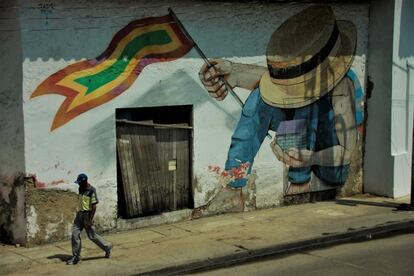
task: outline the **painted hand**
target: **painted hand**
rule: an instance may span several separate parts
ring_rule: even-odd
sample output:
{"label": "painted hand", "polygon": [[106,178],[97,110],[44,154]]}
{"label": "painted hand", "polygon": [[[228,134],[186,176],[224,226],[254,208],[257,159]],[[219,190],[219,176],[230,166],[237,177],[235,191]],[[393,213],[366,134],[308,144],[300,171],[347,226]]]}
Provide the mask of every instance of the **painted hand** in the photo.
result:
{"label": "painted hand", "polygon": [[235,74],[232,74],[232,64],[230,61],[217,59],[210,62],[215,66],[208,68],[207,63],[202,66],[199,72],[199,77],[202,83],[210,95],[220,101],[221,101],[228,95],[228,90],[226,84],[219,77],[223,77],[224,79],[231,88],[235,88],[237,81]]}
{"label": "painted hand", "polygon": [[278,160],[292,167],[305,167],[313,165],[314,157],[314,152],[309,150],[303,149],[290,148],[289,150],[285,152],[282,149],[277,143],[276,139],[274,139],[271,143],[271,147]]}
{"label": "painted hand", "polygon": [[89,222],[86,222],[85,227],[86,230],[92,229],[91,228],[93,224],[91,221],[87,221]]}
{"label": "painted hand", "polygon": [[314,157],[315,155],[313,151],[305,149],[300,149],[292,148],[288,150],[288,155],[292,158],[299,161],[301,163],[296,162],[297,167],[306,167],[310,166],[314,164]]}

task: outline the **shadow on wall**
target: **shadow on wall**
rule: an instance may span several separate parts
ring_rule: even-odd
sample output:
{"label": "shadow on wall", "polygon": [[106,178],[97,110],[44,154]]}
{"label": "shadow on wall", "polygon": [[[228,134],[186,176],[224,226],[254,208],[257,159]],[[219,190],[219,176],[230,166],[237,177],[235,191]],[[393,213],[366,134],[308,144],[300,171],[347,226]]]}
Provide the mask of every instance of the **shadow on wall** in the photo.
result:
{"label": "shadow on wall", "polygon": [[400,31],[399,58],[414,58],[414,39],[412,35],[412,31],[414,28],[414,1],[410,0],[403,0],[402,6]]}
{"label": "shadow on wall", "polygon": [[[40,58],[44,60],[55,59],[78,59],[95,57],[97,48],[103,50],[114,33],[124,27],[129,21],[150,16],[159,16],[167,13],[167,7],[172,7],[176,12],[193,37],[206,52],[207,56],[255,56],[262,55],[265,48],[260,42],[269,39],[263,36],[262,29],[268,26],[273,29],[292,14],[296,13],[306,5],[311,5],[313,1],[238,1],[235,9],[233,4],[215,0],[193,1],[157,1],[157,5],[124,0],[125,1],[101,1],[97,3],[89,1],[78,1],[75,5],[61,3],[65,1],[57,1],[52,7],[41,7],[25,5],[22,8],[22,22],[25,32],[23,36],[26,43],[30,46],[25,49],[25,57],[34,60]],[[318,2],[345,4],[336,4],[338,12],[350,3],[354,5],[368,1],[333,1],[326,0]],[[242,43],[233,43],[241,37],[249,38]],[[47,51],[42,47],[38,46],[43,43],[50,45]],[[260,20],[256,20],[258,8],[260,11]],[[189,57],[197,57],[193,53]],[[94,10],[92,18],[90,11]],[[234,19],[229,21],[228,17]],[[249,28],[244,27],[248,24]]]}
{"label": "shadow on wall", "polygon": [[[224,108],[222,103],[209,96],[206,90],[187,73],[183,71],[177,71],[168,78],[164,80],[160,80],[158,84],[150,88],[145,94],[130,105],[129,107],[138,107],[182,105],[189,104],[194,105],[195,114],[198,107],[205,104],[209,105],[213,105],[215,109],[226,114],[226,126],[229,130],[233,130],[239,118],[239,112],[230,112]],[[129,93],[133,93],[133,91],[129,91]]]}
{"label": "shadow on wall", "polygon": [[[22,24],[24,28],[23,38],[28,46],[25,50],[25,58],[32,60],[40,58],[44,60],[55,59],[55,60],[64,59],[69,60],[95,57],[97,48],[103,51],[113,34],[123,28],[130,21],[142,18],[165,15],[169,6],[176,10],[183,23],[188,26],[190,32],[199,43],[206,48],[207,54],[214,51],[216,55],[227,56],[239,56],[242,52],[246,56],[256,56],[260,54],[260,48],[255,45],[253,41],[247,42],[249,47],[244,47],[240,45],[234,45],[232,35],[250,33],[250,31],[239,26],[244,20],[228,24],[226,17],[234,18],[238,17],[241,11],[251,11],[258,4],[244,3],[238,3],[239,9],[234,9],[230,6],[226,7],[212,0],[203,2],[195,1],[158,1],[158,6],[129,0],[127,1],[99,1],[99,3],[92,3],[88,1],[81,1],[73,5],[56,2],[50,8],[23,5],[21,9],[22,17]],[[268,11],[263,22],[269,21],[278,22],[280,18],[272,16]],[[281,9],[288,8],[294,4],[280,3]],[[47,52],[43,47],[39,47],[38,41],[45,45],[49,45]],[[227,47],[214,47],[214,44],[223,44]],[[205,34],[214,34],[213,40]],[[92,19],[89,11],[94,10]],[[190,57],[199,57],[194,54],[190,54]],[[220,28],[225,30],[217,33]],[[214,17],[220,20],[210,20]],[[259,36],[259,32],[252,32]],[[257,30],[260,26],[254,26]],[[272,5],[267,3],[263,5]]]}
{"label": "shadow on wall", "polygon": [[[143,96],[123,107],[143,107],[166,106],[189,104],[194,105],[194,111],[203,104],[214,105],[215,109],[226,114],[226,120],[225,125],[230,130],[234,129],[238,120],[239,112],[230,112],[224,108],[222,103],[209,96],[203,87],[198,83],[187,73],[183,71],[177,71],[167,79],[161,81],[149,89]],[[115,131],[108,131],[108,129],[115,129],[114,115],[111,114],[99,123],[96,123],[89,133],[90,147],[95,154],[91,155],[95,162],[99,162],[100,166],[104,169],[108,168],[113,165],[113,158],[116,156]],[[129,94],[134,93],[134,88],[131,87]],[[113,141],[113,143],[109,143],[106,141]],[[101,145],[111,145],[104,147]]]}
{"label": "shadow on wall", "polygon": [[[115,125],[114,114],[112,114],[101,121],[94,124],[88,133],[89,135],[88,143],[91,149],[90,152],[95,153],[90,155],[90,159],[91,158],[95,164],[99,164],[103,171],[110,167],[114,165],[114,158],[116,157],[115,132]],[[113,143],[109,143],[108,141],[113,141]]]}

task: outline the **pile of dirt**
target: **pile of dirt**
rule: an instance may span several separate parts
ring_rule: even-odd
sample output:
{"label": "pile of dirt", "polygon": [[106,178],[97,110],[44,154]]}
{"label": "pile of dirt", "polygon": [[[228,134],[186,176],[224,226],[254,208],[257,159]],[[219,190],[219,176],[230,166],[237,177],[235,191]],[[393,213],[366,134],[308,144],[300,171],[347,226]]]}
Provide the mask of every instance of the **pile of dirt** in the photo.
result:
{"label": "pile of dirt", "polygon": [[[35,222],[37,225],[36,229],[38,229],[36,233],[28,233],[27,240],[27,244],[28,246],[36,244],[47,243],[62,240],[68,238],[68,228],[73,222],[76,211],[78,200],[78,195],[75,193],[70,191],[44,188],[36,188],[36,178],[31,178],[26,181],[26,216],[33,216],[35,212],[36,219]],[[31,221],[29,217],[27,221]]]}

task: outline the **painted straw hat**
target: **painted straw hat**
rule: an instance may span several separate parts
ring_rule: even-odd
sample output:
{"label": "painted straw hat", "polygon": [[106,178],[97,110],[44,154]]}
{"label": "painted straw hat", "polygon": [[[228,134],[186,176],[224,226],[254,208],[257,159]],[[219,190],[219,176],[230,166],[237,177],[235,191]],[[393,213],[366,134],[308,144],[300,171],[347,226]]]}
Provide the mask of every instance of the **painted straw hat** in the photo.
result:
{"label": "painted straw hat", "polygon": [[277,30],[273,33],[267,47],[267,57],[268,71],[261,76],[260,85],[261,96],[265,102],[273,106],[284,108],[297,108],[305,106],[317,100],[331,90],[346,74],[352,63],[356,45],[356,29],[352,22],[336,20],[332,9],[328,6],[312,6],[291,17],[279,26]]}

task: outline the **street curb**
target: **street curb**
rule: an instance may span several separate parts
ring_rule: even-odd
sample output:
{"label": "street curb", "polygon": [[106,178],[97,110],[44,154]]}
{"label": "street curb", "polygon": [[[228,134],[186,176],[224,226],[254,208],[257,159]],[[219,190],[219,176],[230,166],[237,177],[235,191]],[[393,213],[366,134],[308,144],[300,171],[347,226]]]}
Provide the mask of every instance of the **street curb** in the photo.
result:
{"label": "street curb", "polygon": [[406,220],[397,222],[389,222],[368,228],[362,227],[359,229],[354,229],[341,233],[329,234],[325,236],[312,238],[295,242],[274,245],[258,249],[248,250],[227,255],[175,266],[166,267],[164,268],[137,274],[138,275],[173,275],[204,271],[214,268],[219,268],[252,261],[256,259],[268,257],[274,257],[295,252],[329,246],[352,242],[362,241],[397,234],[401,232],[414,232],[414,220]]}

